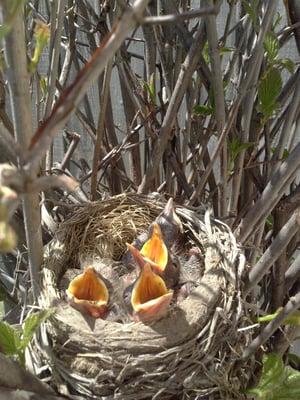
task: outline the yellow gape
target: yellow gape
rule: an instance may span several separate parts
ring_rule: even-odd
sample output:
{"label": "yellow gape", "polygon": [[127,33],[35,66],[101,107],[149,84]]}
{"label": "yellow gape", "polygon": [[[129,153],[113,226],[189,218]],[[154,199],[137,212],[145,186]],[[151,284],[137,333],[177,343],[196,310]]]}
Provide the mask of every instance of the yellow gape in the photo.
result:
{"label": "yellow gape", "polygon": [[155,221],[152,226],[153,226],[153,232],[150,238],[146,242],[141,249],[141,253],[145,258],[150,260],[158,266],[161,272],[163,272],[167,265],[168,261],[168,250],[163,240],[161,230],[158,224]]}
{"label": "yellow gape", "polygon": [[86,313],[90,315],[95,318],[99,318],[103,316],[103,315],[107,309],[107,305],[109,298],[109,294],[106,286],[102,279],[98,275],[93,267],[87,267],[84,272],[73,279],[70,283],[68,288],[66,292],[67,293],[70,304],[81,311]]}
{"label": "yellow gape", "polygon": [[134,286],[131,297],[131,303],[137,319],[144,321],[154,319],[163,316],[167,313],[168,308],[173,296],[173,290],[168,290],[163,279],[155,273],[153,271],[150,264],[146,263],[143,268],[139,277]]}

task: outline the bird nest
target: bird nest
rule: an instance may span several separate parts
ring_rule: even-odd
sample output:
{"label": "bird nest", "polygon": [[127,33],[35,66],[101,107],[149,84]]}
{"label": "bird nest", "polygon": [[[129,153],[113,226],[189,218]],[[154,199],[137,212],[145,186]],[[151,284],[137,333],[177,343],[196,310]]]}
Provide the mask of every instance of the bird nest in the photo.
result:
{"label": "bird nest", "polygon": [[240,284],[245,265],[245,259],[229,227],[222,222],[211,218],[208,212],[193,211],[178,205],[176,210],[184,225],[186,248],[197,246],[203,258],[191,272],[194,287],[188,296],[173,304],[167,316],[151,323],[135,322],[113,318],[95,319],[85,316],[68,305],[65,298],[65,282],[66,270],[78,267],[82,259],[109,259],[121,268],[120,260],[126,248],[125,243],[133,241],[138,234],[148,229],[149,225],[164,207],[164,202],[154,198],[132,194],[117,196],[103,201],[90,203],[76,207],[67,220],[62,224],[56,238],[48,245],[42,276],[42,292],[39,303],[44,308],[55,307],[56,312],[46,323],[37,345],[39,356],[50,365],[53,372],[52,380],[59,388],[63,381],[70,393],[82,395],[86,398],[120,399],[124,400],[157,399],[242,399],[241,389],[246,387],[251,373],[251,360],[243,364],[239,362],[240,355],[251,339],[251,331],[243,328],[250,323]]}

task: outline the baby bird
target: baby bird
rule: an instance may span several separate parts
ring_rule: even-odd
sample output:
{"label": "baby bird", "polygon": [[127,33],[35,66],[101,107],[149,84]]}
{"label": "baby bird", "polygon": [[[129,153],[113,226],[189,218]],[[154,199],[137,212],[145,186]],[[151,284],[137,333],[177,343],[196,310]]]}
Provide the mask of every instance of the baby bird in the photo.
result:
{"label": "baby bird", "polygon": [[183,239],[184,235],[184,231],[182,223],[175,210],[173,198],[170,198],[166,204],[162,212],[158,216],[155,221],[159,226],[161,230],[164,241],[167,247],[170,249],[178,246]]}
{"label": "baby bird", "polygon": [[91,316],[94,318],[102,318],[106,313],[108,308],[107,307],[109,299],[109,293],[106,285],[99,275],[91,265],[85,268],[84,272],[80,274],[73,279],[71,281],[66,292],[69,304],[78,310]]}
{"label": "baby bird", "polygon": [[142,268],[145,262],[145,261],[149,262],[154,272],[161,276],[164,280],[168,288],[174,288],[178,282],[180,274],[180,266],[179,259],[170,252],[165,244],[160,227],[156,221],[152,225],[152,233],[149,239],[145,243],[140,251],[131,245],[127,245],[128,248],[138,265]]}
{"label": "baby bird", "polygon": [[[167,248],[171,250],[175,249],[180,246],[184,236],[184,231],[182,223],[180,219],[176,213],[173,199],[171,197],[166,204],[163,210],[156,218],[154,222],[158,225],[161,231],[161,236]],[[142,233],[133,241],[132,245],[140,251],[144,245],[147,241],[153,234],[154,227],[155,225],[151,223],[148,234],[146,231]],[[134,267],[135,263],[131,253],[128,250],[124,255],[122,261],[127,267]]]}
{"label": "baby bird", "polygon": [[168,289],[163,279],[153,271],[151,265],[147,262],[145,262],[141,270],[140,275],[137,280],[124,291],[124,301],[133,317],[134,321],[138,322],[139,321],[148,322],[162,317],[166,315],[171,301],[173,297],[173,290]]}

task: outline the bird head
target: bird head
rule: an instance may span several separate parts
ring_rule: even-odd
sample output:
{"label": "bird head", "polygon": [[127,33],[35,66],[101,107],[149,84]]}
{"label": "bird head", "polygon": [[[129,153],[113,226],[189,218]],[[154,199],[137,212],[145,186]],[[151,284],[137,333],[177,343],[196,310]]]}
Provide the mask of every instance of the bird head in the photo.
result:
{"label": "bird head", "polygon": [[164,241],[161,229],[158,223],[154,222],[151,226],[151,233],[150,237],[144,244],[141,249],[140,253],[145,259],[149,260],[157,266],[158,272],[162,273],[165,269],[168,263],[169,253]]}
{"label": "bird head", "polygon": [[[128,249],[139,268],[139,272],[143,270],[146,263],[150,265],[153,271],[159,275],[163,275],[165,269],[167,265],[168,259],[168,252],[164,244],[161,249],[159,241],[158,249],[152,249],[155,245],[156,240],[151,241],[151,237],[143,246],[147,245],[143,253],[134,246],[128,243],[126,244]],[[161,255],[158,253],[162,253]]]}
{"label": "bird head", "polygon": [[99,318],[103,316],[107,310],[107,306],[109,298],[109,293],[105,284],[93,267],[90,266],[85,268],[84,272],[75,277],[70,283],[66,291],[70,305],[79,310],[95,318]]}
{"label": "bird head", "polygon": [[179,237],[183,235],[184,231],[182,223],[175,210],[173,198],[170,198],[166,204],[163,210],[156,219],[156,221],[159,225],[161,229],[165,242],[168,246],[172,246],[175,241],[179,239]]}
{"label": "bird head", "polygon": [[134,314],[136,320],[145,321],[149,321],[166,315],[173,296],[173,290],[168,290],[163,279],[153,271],[151,266],[149,263],[145,263],[139,277],[133,287],[131,295],[131,304]]}

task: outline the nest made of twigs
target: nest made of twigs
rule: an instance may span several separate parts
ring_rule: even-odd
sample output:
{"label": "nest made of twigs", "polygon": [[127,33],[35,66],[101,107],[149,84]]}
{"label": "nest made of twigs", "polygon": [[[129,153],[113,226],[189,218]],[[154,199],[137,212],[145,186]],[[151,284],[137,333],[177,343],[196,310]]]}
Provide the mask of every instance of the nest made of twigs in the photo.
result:
{"label": "nest made of twigs", "polygon": [[[249,323],[239,282],[245,266],[245,259],[227,225],[217,220],[211,219],[208,212],[195,212],[180,206],[176,209],[183,223],[188,241],[198,246],[204,256],[203,270],[197,286],[188,297],[172,308],[167,316],[158,321],[147,324],[131,322],[123,323],[101,319],[90,321],[68,305],[59,287],[61,278],[67,268],[74,268],[82,257],[109,257],[113,260],[119,260],[125,249],[125,243],[133,240],[140,232],[144,231],[163,208],[164,203],[153,198],[131,194],[125,194],[100,202],[91,203],[78,207],[61,227],[56,239],[49,244],[42,277],[43,289],[39,304],[43,307],[58,307],[55,315],[47,322],[45,334],[41,336],[38,353],[45,358],[55,372],[57,382],[65,381],[71,393],[83,394],[86,398],[125,399],[243,399],[240,389],[246,387],[251,371],[249,365],[242,365],[237,361],[251,338],[251,332],[240,329]],[[50,340],[51,346],[44,341]]]}

